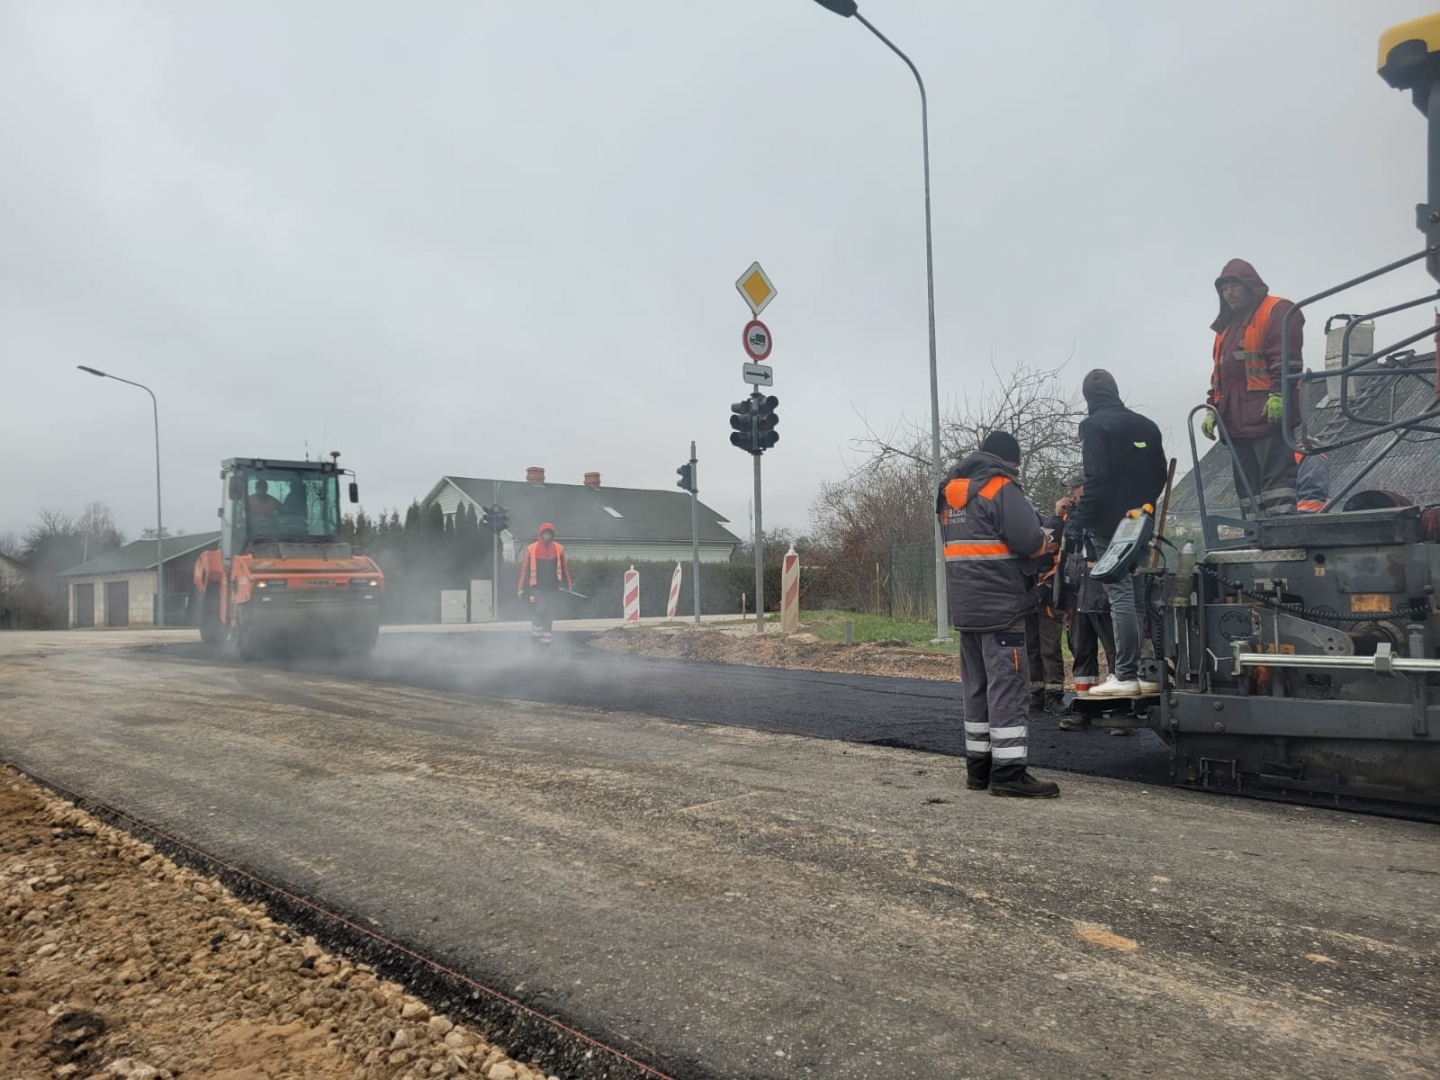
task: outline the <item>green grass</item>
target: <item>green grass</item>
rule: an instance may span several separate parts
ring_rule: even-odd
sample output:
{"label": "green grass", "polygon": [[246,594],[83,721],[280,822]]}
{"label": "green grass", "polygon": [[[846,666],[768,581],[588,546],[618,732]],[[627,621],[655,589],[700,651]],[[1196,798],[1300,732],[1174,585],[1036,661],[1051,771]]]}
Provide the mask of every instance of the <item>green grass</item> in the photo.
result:
{"label": "green grass", "polygon": [[956,647],[954,633],[950,632],[948,643],[932,644],[935,633],[935,622],[894,619],[883,616],[841,611],[801,611],[800,630],[814,634],[822,640],[844,640],[844,624],[848,621],[853,624],[853,640],[859,642],[899,640],[911,646],[941,652],[952,652]]}

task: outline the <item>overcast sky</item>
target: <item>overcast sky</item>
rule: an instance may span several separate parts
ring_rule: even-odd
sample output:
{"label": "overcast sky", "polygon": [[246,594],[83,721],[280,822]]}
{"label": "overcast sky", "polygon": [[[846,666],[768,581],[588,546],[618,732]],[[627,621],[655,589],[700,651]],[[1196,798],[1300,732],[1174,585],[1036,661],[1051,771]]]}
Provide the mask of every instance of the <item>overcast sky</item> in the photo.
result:
{"label": "overcast sky", "polygon": [[[863,427],[929,417],[919,96],[909,70],[862,27],[803,0],[509,0],[390,3],[9,0],[0,6],[0,316],[0,532],[25,529],[42,506],[72,512],[103,499],[132,537],[154,520],[150,401],[141,391],[76,372],[82,363],[151,385],[159,397],[167,527],[213,529],[220,458],[343,451],[371,511],[404,506],[446,473],[521,479],[530,464],[567,483],[597,469],[607,485],[669,488],[693,438],[699,445],[702,498],[746,534],[752,460],[728,444],[728,404],[743,396],[741,332],[749,314],[733,282],[757,258],[779,289],[764,318],[772,330],[781,444],[764,458],[766,525],[805,528],[818,484],[845,475]],[[1277,293],[1297,299],[1419,248],[1413,207],[1425,194],[1423,117],[1375,74],[1378,34],[1431,8],[1418,0],[1209,0],[1205,3],[868,0],[861,10],[915,60],[929,87],[939,376],[943,399],[981,390],[995,365],[1062,363],[1076,384],[1091,366],[1109,367],[1130,404],[1152,412],[1183,459],[1182,419],[1207,386],[1216,273],[1229,257],[1248,257]],[[1410,269],[1312,316],[1306,359],[1318,365],[1323,315],[1420,295],[1432,284]]]}

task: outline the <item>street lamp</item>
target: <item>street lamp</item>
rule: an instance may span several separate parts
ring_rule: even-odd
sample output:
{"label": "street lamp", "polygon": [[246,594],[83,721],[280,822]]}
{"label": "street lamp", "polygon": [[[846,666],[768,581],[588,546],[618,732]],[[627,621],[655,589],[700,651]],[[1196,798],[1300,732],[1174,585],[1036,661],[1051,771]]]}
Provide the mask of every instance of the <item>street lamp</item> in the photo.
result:
{"label": "street lamp", "polygon": [[80,370],[98,377],[107,378],[143,389],[151,396],[155,435],[156,477],[157,516],[156,535],[157,557],[157,626],[161,628],[165,627],[163,536],[161,493],[160,452],[158,420],[158,406],[154,395],[150,388],[142,384],[118,377],[84,365],[76,365]]}
{"label": "street lamp", "polygon": [[[936,351],[929,157],[928,144],[928,106],[925,88],[918,69],[909,58],[859,12],[856,0],[814,0],[822,7],[845,18],[855,18],[905,63],[915,77],[920,93],[922,121],[927,279],[929,331],[929,359],[932,459],[932,475],[934,490],[938,491],[943,475],[941,458],[938,380]],[[946,638],[948,629],[943,538],[937,522],[935,530],[936,594],[936,614],[937,640]]]}

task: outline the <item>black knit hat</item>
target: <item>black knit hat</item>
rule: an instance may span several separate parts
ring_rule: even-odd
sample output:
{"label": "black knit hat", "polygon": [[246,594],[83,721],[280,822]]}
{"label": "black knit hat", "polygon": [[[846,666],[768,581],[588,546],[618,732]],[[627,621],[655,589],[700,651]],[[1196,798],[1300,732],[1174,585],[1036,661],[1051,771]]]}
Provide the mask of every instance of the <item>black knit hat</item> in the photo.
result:
{"label": "black knit hat", "polygon": [[1021,458],[1021,452],[1019,444],[1013,435],[1002,431],[996,431],[988,435],[982,443],[980,447],[981,452],[990,454],[1005,462],[1018,465]]}

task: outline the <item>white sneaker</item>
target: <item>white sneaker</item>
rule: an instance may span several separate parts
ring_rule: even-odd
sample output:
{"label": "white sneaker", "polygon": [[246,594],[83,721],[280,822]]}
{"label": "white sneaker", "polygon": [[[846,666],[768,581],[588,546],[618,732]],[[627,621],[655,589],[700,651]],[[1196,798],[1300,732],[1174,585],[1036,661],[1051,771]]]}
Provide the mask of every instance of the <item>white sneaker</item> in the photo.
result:
{"label": "white sneaker", "polygon": [[1140,694],[1153,696],[1158,695],[1162,692],[1161,684],[1143,679],[1139,681]]}
{"label": "white sneaker", "polygon": [[1126,680],[1120,680],[1112,674],[1102,683],[1092,688],[1089,696],[1093,698],[1117,698],[1138,696],[1141,692],[1141,685],[1138,679]]}

